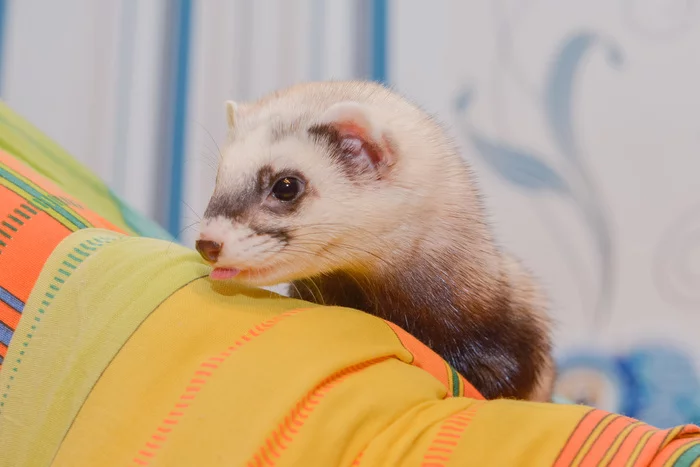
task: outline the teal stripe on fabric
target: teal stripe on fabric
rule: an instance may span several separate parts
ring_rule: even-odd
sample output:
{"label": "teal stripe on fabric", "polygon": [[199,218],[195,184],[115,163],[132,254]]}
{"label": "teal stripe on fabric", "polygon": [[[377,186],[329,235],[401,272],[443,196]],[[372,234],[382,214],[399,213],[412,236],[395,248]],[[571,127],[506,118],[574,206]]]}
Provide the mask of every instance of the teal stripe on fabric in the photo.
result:
{"label": "teal stripe on fabric", "polygon": [[700,459],[700,441],[698,443],[686,450],[673,464],[674,467],[689,467]]}
{"label": "teal stripe on fabric", "polygon": [[459,376],[457,372],[453,367],[449,366],[450,371],[451,373],[453,389],[453,396],[455,397],[459,396],[460,387],[460,383]]}
{"label": "teal stripe on fabric", "polygon": [[48,206],[55,211],[64,217],[75,226],[79,229],[88,227],[89,226],[76,218],[75,216],[58,204],[49,200],[46,194],[42,193],[23,181],[16,177],[11,173],[4,169],[0,165],[0,177],[5,178],[18,187]]}

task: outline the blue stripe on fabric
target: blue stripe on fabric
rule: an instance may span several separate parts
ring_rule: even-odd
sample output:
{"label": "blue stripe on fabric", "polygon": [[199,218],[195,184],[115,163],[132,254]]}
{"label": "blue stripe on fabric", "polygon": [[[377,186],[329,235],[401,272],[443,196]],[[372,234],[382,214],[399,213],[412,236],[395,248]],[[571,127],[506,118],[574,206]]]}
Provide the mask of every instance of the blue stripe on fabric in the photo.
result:
{"label": "blue stripe on fabric", "polygon": [[387,73],[387,48],[388,42],[387,38],[388,32],[388,0],[372,0],[372,12],[371,10],[372,22],[372,42],[371,79],[385,84],[388,78]]}
{"label": "blue stripe on fabric", "polygon": [[5,50],[5,40],[6,32],[7,4],[7,0],[0,0],[0,96],[2,95],[2,91],[4,80],[3,81],[4,76]]}
{"label": "blue stripe on fabric", "polygon": [[9,344],[13,335],[14,331],[1,321],[0,322],[0,343],[4,344],[7,347],[9,347]]}
{"label": "blue stripe on fabric", "polygon": [[8,305],[13,309],[19,313],[22,312],[25,304],[18,298],[4,288],[0,287],[0,300]]}
{"label": "blue stripe on fabric", "polygon": [[192,0],[177,0],[177,9],[176,62],[174,81],[174,115],[171,129],[172,133],[170,185],[167,226],[169,233],[174,237],[179,238],[182,214],[183,188],[183,177],[185,158],[187,102],[188,101],[189,67],[191,42],[192,14]]}

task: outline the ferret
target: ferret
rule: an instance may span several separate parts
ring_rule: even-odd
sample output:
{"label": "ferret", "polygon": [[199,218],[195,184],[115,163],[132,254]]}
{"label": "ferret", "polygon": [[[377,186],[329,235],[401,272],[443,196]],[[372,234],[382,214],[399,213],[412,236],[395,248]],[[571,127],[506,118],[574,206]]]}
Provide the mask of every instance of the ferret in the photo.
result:
{"label": "ferret", "polygon": [[232,279],[255,287],[291,283],[290,296],[317,303],[358,309],[395,323],[422,341],[462,374],[485,397],[550,401],[554,372],[546,301],[528,272],[515,259],[497,248],[470,168],[439,122],[419,107],[385,85],[363,81],[301,83],[246,104],[226,103],[228,138],[217,173],[214,190],[203,217],[196,249],[213,267],[211,279]]}

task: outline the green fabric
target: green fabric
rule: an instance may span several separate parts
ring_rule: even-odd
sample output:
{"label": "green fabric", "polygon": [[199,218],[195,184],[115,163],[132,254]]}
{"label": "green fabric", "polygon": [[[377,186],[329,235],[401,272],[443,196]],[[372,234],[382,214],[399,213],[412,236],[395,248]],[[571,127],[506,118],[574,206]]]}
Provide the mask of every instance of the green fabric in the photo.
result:
{"label": "green fabric", "polygon": [[4,102],[0,102],[0,148],[11,153],[18,159],[55,183],[66,192],[83,202],[86,206],[114,224],[133,234],[168,240],[173,240],[172,236],[154,222],[146,218],[128,206],[117,196],[94,174],[57,144],[7,106]]}

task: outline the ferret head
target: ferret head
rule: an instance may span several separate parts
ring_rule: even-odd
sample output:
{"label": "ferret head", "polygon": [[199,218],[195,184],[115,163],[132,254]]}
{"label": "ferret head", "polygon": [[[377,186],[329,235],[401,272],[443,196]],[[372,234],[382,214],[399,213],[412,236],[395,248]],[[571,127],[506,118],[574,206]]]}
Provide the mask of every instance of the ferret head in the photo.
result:
{"label": "ferret head", "polygon": [[341,270],[361,273],[384,266],[392,250],[406,247],[406,236],[399,234],[427,214],[424,200],[436,189],[430,186],[430,164],[416,165],[403,144],[411,141],[411,126],[402,125],[412,111],[414,126],[420,126],[422,114],[382,87],[372,84],[315,83],[293,88],[249,105],[226,104],[230,139],[224,149],[214,191],[204,215],[197,248],[203,258],[214,266],[213,278],[224,279],[233,277],[249,285],[264,286]]}

